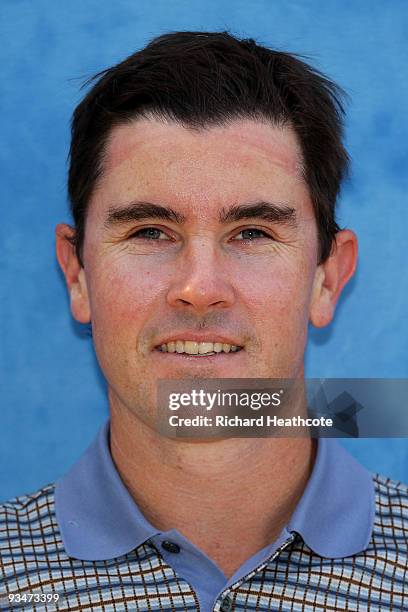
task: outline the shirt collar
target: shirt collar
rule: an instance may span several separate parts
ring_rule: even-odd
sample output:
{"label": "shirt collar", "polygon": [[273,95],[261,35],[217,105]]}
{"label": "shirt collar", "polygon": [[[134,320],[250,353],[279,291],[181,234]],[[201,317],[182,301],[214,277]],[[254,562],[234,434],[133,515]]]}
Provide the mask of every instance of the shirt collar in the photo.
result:
{"label": "shirt collar", "polygon": [[[107,560],[126,554],[160,532],[149,523],[141,512],[122,481],[111,457],[109,438],[109,419],[100,430],[96,439],[69,472],[55,483],[55,511],[65,549],[69,556],[84,560]],[[310,548],[320,556],[332,558],[349,556],[367,549],[373,527],[375,509],[374,486],[371,474],[334,440],[321,438],[318,442],[317,456],[312,473],[304,492],[287,526],[287,530],[298,532]]]}
{"label": "shirt collar", "polygon": [[347,557],[365,550],[369,543],[374,526],[375,512],[375,491],[372,475],[347,452],[334,438],[319,438],[316,459],[312,473],[302,497],[289,522],[287,530],[298,532],[309,547],[322,557],[334,558]]}
{"label": "shirt collar", "polygon": [[159,532],[144,517],[122,481],[112,459],[110,451],[109,419],[100,430],[95,440],[65,476],[57,480],[55,488],[55,511],[65,549],[69,556],[84,560],[105,560],[120,556],[141,545],[148,539]]}

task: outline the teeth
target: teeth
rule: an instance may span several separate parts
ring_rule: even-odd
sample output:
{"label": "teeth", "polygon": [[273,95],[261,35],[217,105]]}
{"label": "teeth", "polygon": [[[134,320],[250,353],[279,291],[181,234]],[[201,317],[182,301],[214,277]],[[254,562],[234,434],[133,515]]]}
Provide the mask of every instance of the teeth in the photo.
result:
{"label": "teeth", "polygon": [[174,341],[167,343],[167,345],[165,344],[161,346],[167,346],[167,351],[173,353],[176,351],[176,345]]}
{"label": "teeth", "polygon": [[208,342],[201,342],[177,340],[162,344],[159,349],[163,352],[167,352],[172,353],[176,352],[180,354],[185,353],[192,355],[203,355],[216,354],[222,352],[226,353],[239,351],[242,347],[225,343],[215,342],[216,343]]}
{"label": "teeth", "polygon": [[201,342],[203,343],[199,343],[199,354],[204,354],[212,352],[214,352],[213,349],[213,343],[207,342]]}
{"label": "teeth", "polygon": [[184,351],[188,354],[197,354],[199,351],[199,345],[197,342],[191,341],[185,341],[184,344]]}

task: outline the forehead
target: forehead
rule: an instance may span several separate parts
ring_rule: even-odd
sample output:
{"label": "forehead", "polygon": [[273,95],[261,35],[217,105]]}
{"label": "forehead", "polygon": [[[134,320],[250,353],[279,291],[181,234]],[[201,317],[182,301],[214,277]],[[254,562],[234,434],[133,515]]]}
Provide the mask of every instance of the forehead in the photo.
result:
{"label": "forehead", "polygon": [[296,135],[293,129],[287,126],[275,126],[268,122],[238,119],[226,125],[206,127],[198,130],[182,126],[173,121],[142,118],[131,123],[118,126],[111,131],[106,148],[105,170],[109,173],[135,153],[145,154],[157,147],[164,148],[160,157],[170,154],[175,145],[179,152],[183,151],[189,159],[201,153],[209,154],[212,150],[226,152],[234,159],[246,153],[258,156],[265,156],[290,173],[295,173],[301,170],[302,162],[300,149]]}
{"label": "forehead", "polygon": [[98,206],[108,206],[137,197],[185,206],[191,211],[199,205],[222,205],[271,197],[288,199],[292,196],[300,202],[308,198],[308,190],[303,178],[301,150],[295,133],[290,127],[277,127],[268,122],[238,119],[226,125],[209,127],[198,130],[189,129],[171,121],[154,119],[139,119],[129,124],[117,126],[112,130],[106,146],[102,176],[97,187]]}

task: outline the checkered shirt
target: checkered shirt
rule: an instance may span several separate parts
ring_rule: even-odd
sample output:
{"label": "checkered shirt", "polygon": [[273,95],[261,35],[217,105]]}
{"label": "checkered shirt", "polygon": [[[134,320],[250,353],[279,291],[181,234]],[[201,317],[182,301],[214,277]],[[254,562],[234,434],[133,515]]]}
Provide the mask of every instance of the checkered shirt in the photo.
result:
{"label": "checkered shirt", "polygon": [[[18,497],[0,506],[0,545],[1,563],[0,610],[141,611],[200,611],[197,596],[189,584],[164,561],[158,549],[149,540],[127,554],[110,560],[86,561],[69,557],[65,551],[55,514],[54,501],[54,485],[50,484],[31,495]],[[308,547],[299,534],[293,533],[268,560],[221,593],[213,607],[214,612],[283,610],[306,611],[392,611],[408,610],[408,487],[379,475],[374,475],[376,513],[373,532],[368,547],[362,552],[348,557],[332,559],[321,557]],[[59,596],[58,601],[38,602],[21,601],[21,595],[34,594]]]}

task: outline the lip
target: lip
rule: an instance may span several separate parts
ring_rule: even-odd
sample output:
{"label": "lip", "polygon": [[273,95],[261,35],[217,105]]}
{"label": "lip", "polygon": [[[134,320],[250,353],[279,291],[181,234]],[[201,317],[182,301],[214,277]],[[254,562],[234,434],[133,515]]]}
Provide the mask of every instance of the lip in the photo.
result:
{"label": "lip", "polygon": [[177,353],[161,352],[158,348],[153,351],[154,355],[161,359],[165,359],[167,364],[173,360],[180,365],[180,359],[191,364],[198,364],[202,362],[212,363],[220,365],[222,362],[229,363],[231,358],[236,359],[238,355],[242,355],[245,351],[243,349],[239,351],[226,353],[221,352],[214,354],[195,355],[184,353]]}
{"label": "lip", "polygon": [[210,342],[234,345],[244,349],[244,346],[242,342],[222,334],[223,333],[211,332],[201,333],[184,331],[180,331],[164,338],[160,340],[154,345],[154,349],[160,348],[161,344],[166,344],[170,342],[175,342],[178,340],[199,342]]}

